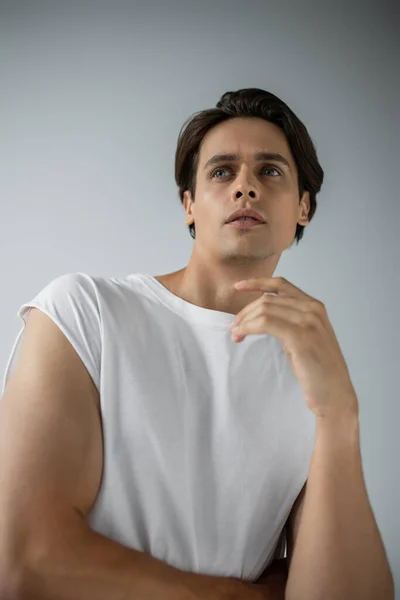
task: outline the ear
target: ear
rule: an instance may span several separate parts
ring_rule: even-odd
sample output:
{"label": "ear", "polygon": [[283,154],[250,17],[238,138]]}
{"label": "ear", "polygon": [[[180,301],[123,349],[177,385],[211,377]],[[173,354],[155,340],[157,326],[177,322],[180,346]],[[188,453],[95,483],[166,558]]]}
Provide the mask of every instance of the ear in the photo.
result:
{"label": "ear", "polygon": [[194,201],[192,198],[191,192],[187,189],[184,193],[183,198],[183,204],[185,211],[186,215],[185,222],[186,225],[190,225],[194,222],[193,205]]}
{"label": "ear", "polygon": [[308,216],[310,209],[310,195],[308,190],[304,190],[300,203],[299,208],[300,212],[299,213],[298,224],[301,225],[305,226],[309,224]]}

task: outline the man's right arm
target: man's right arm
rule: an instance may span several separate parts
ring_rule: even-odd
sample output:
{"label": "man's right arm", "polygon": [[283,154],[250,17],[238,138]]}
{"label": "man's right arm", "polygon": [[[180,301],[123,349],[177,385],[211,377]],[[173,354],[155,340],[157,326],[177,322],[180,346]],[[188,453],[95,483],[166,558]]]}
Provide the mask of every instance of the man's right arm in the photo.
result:
{"label": "man's right arm", "polygon": [[35,565],[25,563],[25,574],[20,571],[19,582],[15,588],[16,596],[6,600],[80,600],[146,600],[150,598],[156,600],[252,600],[276,600],[261,590],[254,590],[258,587],[237,580],[190,573],[179,570],[144,553],[127,548],[86,528],[77,520],[72,527],[72,520],[68,524],[68,533],[57,536],[58,544],[51,547],[49,552],[36,557]]}
{"label": "man's right arm", "polygon": [[232,578],[222,578],[181,571],[147,554],[127,548],[91,530],[84,520],[94,502],[101,482],[102,466],[102,441],[100,407],[98,391],[77,353],[62,332],[48,316],[36,309],[30,311],[19,358],[0,403],[0,600],[140,600],[150,598],[157,600],[207,600],[247,599],[273,600],[264,586],[251,584]]}

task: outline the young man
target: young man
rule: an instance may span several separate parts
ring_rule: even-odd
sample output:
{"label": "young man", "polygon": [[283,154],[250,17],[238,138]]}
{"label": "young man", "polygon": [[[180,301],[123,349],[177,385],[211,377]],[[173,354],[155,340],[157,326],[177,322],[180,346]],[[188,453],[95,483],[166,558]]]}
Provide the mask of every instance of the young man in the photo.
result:
{"label": "young man", "polygon": [[[314,533],[310,522],[318,497],[327,506],[325,492],[316,488],[322,476],[313,474],[308,513],[286,589],[287,566],[280,570],[287,531],[289,570],[295,545],[315,441],[316,419],[338,423],[337,406],[318,393],[297,340],[282,317],[323,319],[321,305],[286,281],[272,277],[283,251],[300,239],[313,214],[324,175],[304,125],[281,100],[262,90],[249,89],[225,94],[215,108],[197,114],[180,134],[176,156],[176,176],[187,224],[195,241],[189,265],[175,272],[158,276],[135,273],[124,278],[104,278],[76,272],[58,277],[19,310],[25,324],[10,356],[0,408],[0,551],[1,598],[40,598],[44,600],[118,600],[283,599],[291,581],[290,598],[310,598],[310,582],[315,573],[307,555],[317,560],[316,543],[326,531],[318,513]],[[341,410],[348,423],[356,423],[357,401],[325,318],[315,346],[333,348],[336,370],[331,380],[341,380]],[[363,525],[372,534],[373,548],[358,568],[369,567],[381,586],[389,579],[373,516],[365,513],[366,500],[362,495]],[[321,590],[314,597],[328,600],[334,575],[329,570],[316,581]],[[321,560],[332,560],[349,540],[345,537],[338,539],[331,531],[333,550],[325,550]],[[236,281],[252,279],[246,288],[235,287]],[[239,335],[229,330],[233,321],[239,324]],[[324,513],[333,525],[333,511]],[[357,600],[351,585],[345,591]]]}

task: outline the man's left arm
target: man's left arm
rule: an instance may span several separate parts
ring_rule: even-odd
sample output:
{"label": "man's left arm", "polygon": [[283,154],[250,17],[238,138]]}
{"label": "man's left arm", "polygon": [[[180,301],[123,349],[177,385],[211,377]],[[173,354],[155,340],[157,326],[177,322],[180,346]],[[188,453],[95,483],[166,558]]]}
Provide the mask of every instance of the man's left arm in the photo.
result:
{"label": "man's left arm", "polygon": [[316,416],[317,422],[315,442],[309,471],[302,515],[290,565],[284,600],[394,600],[394,582],[383,544],[368,497],[363,477],[359,433],[359,406],[348,368],[324,304],[282,277],[262,277],[236,282],[233,287],[242,292],[258,291],[264,293],[239,312],[230,326],[233,340],[239,344],[249,335],[269,334],[279,339],[292,370],[303,392],[306,405]]}
{"label": "man's left arm", "polygon": [[288,542],[288,576],[284,600],[394,600],[394,582],[381,536],[370,505],[363,477],[360,447],[359,417],[351,415],[334,418],[317,417],[316,438],[307,481],[293,508],[287,526]]}

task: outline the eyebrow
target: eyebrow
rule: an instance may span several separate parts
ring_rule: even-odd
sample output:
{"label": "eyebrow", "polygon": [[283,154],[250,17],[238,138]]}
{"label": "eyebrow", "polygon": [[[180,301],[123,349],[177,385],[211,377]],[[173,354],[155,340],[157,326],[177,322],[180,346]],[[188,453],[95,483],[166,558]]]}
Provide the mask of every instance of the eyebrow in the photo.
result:
{"label": "eyebrow", "polygon": [[[281,163],[291,170],[290,165],[286,158],[280,154],[276,153],[258,152],[253,155],[253,159],[259,161],[265,161],[270,160]],[[205,165],[204,169],[211,165],[218,163],[225,162],[232,162],[240,160],[240,156],[236,154],[218,154],[210,158]]]}

